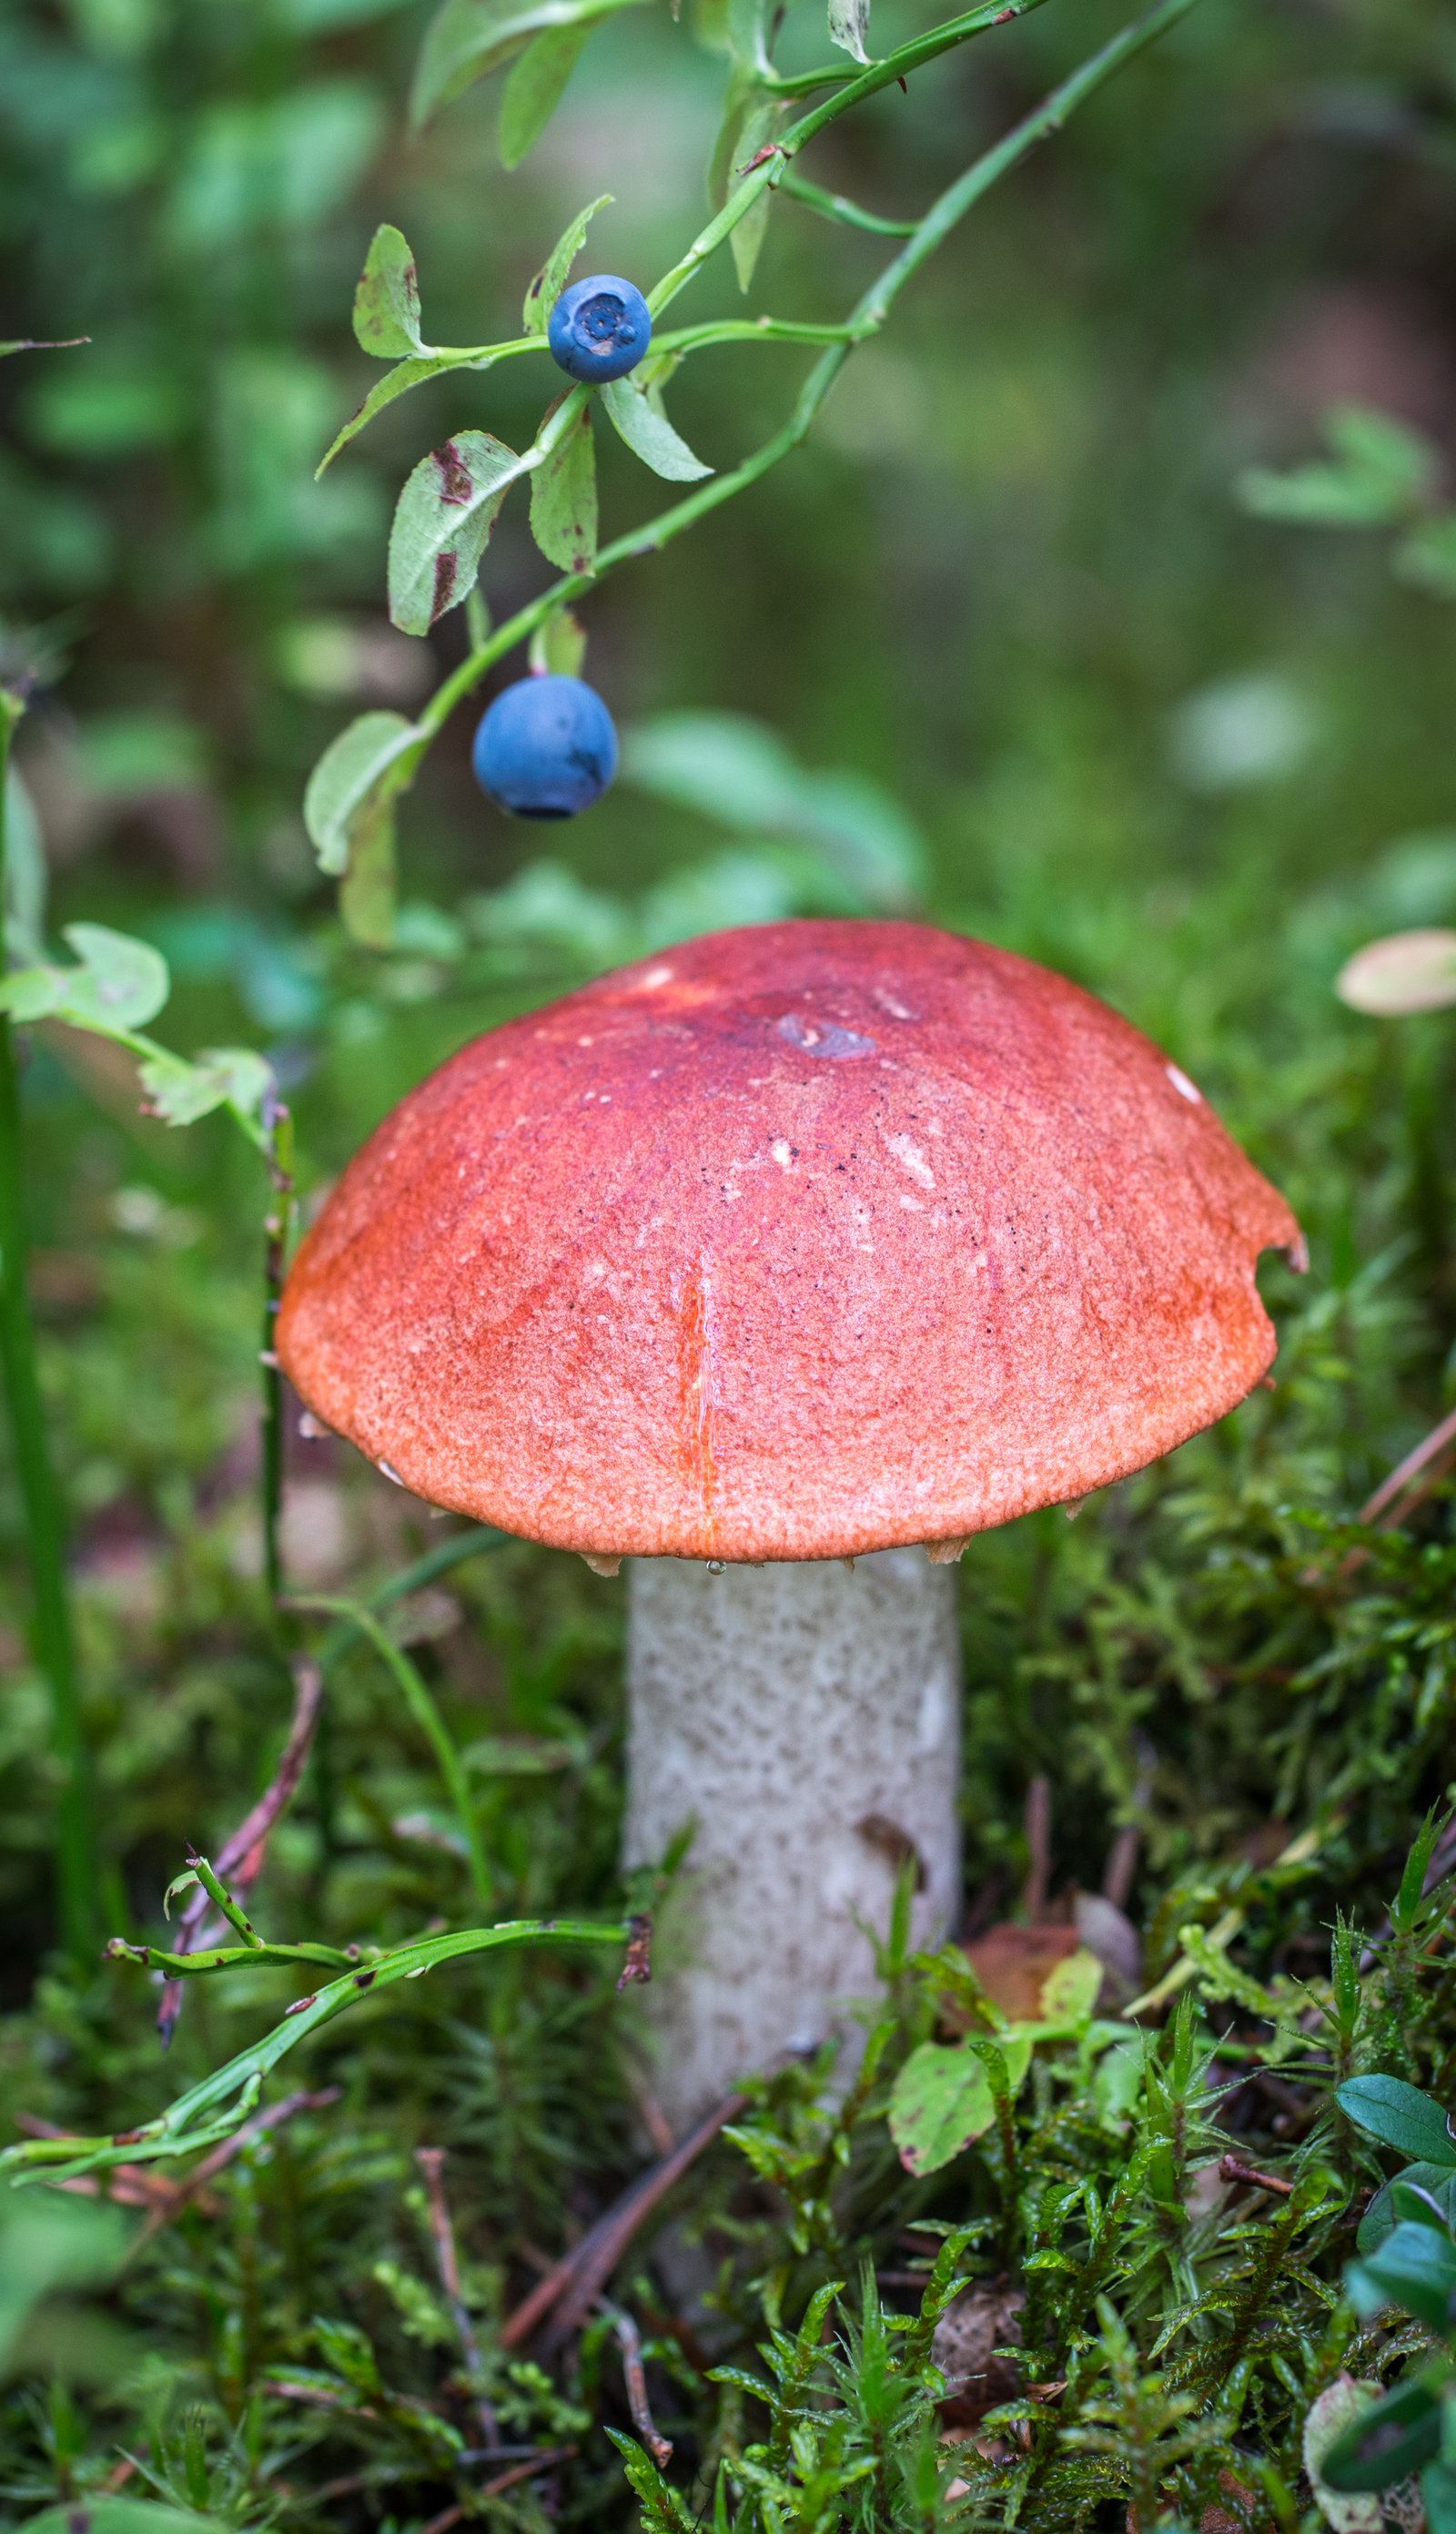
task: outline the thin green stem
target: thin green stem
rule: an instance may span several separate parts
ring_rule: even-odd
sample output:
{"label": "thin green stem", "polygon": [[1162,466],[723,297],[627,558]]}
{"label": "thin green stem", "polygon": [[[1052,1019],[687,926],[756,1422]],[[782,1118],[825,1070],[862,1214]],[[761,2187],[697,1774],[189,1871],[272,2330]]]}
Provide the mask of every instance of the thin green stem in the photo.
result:
{"label": "thin green stem", "polygon": [[238,1935],[245,1949],[254,1952],[263,1950],[263,1941],[257,1934],[241,1906],[227,1891],[208,1858],[195,1854],[191,1861],[198,1881],[217,1910]]}
{"label": "thin green stem", "polygon": [[896,221],[868,211],[845,196],[830,193],[789,168],[780,177],[778,190],[836,222],[876,234],[910,236],[919,224],[914,220]]}
{"label": "thin green stem", "polygon": [[1045,0],[981,0],[983,4],[901,46],[880,62],[870,65],[781,135],[773,146],[773,152],[759,166],[744,171],[744,180],[675,267],[647,293],[647,305],[654,320],[727,238],[765,188],[776,185],[786,162],[840,114],[935,58],[994,27],[1045,5]]}
{"label": "thin green stem", "polygon": [[472,1883],[482,1906],[490,1905],[493,1890],[475,1809],[463,1768],[448,1730],[425,1682],[406,1653],[394,1642],[373,1610],[350,1599],[329,1597],[298,1597],[289,1606],[345,1617],[366,1637],[390,1670],[419,1727],[429,1741],[463,1836]]}
{"label": "thin green stem", "polygon": [[[0,1013],[0,1348],[27,1531],[33,1610],[33,1643],[36,1659],[49,1684],[52,1707],[52,1756],[58,1771],[57,1900],[61,1941],[78,1963],[90,1962],[96,1941],[95,1849],[66,1568],[63,1508],[50,1465],[26,1276],[28,1241],[19,1088],[13,1033],[8,1016]],[[4,906],[6,787],[11,737],[25,707],[10,692],[0,690],[0,909]]]}
{"label": "thin green stem", "polygon": [[282,1967],[299,1964],[341,1969],[348,1967],[352,1958],[340,1949],[308,1942],[294,1945],[270,1943],[254,1936],[245,1944],[179,1955],[153,1945],[113,1937],[104,1949],[106,1960],[131,1960],[170,1980],[214,1974],[236,1968]]}
{"label": "thin green stem", "polygon": [[720,343],[758,341],[821,344],[847,339],[850,332],[844,324],[822,324],[773,319],[765,316],[758,319],[709,321],[653,337],[653,351],[681,354]]}
{"label": "thin green stem", "polygon": [[820,88],[846,86],[860,75],[850,63],[822,65],[816,69],[794,74],[779,74],[770,68],[758,71],[758,84],[781,97],[811,94]]}
{"label": "thin green stem", "polygon": [[[466,1532],[454,1534],[377,1588],[364,1605],[349,1602],[349,1613],[362,1606],[375,1613],[422,1588],[468,1557],[514,1544],[514,1536],[479,1525]],[[352,1615],[338,1621],[327,1636],[316,1657],[325,1678],[363,1630]]]}
{"label": "thin green stem", "polygon": [[1041,143],[1061,130],[1071,113],[1121,69],[1189,12],[1197,0],[1157,0],[1157,5],[1123,29],[1054,90],[1046,99],[987,152],[939,198],[919,223],[901,251],[857,305],[854,320],[866,332],[880,326],[899,290],[974,205],[1005,174]]}

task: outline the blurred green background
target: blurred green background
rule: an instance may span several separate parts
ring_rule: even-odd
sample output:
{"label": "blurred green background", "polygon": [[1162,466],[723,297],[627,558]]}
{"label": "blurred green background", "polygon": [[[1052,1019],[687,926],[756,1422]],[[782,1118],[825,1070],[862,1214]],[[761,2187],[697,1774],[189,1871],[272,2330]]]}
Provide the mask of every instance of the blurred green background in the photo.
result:
{"label": "blurred green background", "polygon": [[[1240,467],[1306,456],[1332,402],[1383,406],[1449,450],[1456,428],[1451,15],[1437,0],[1209,0],[981,207],[849,365],[809,447],[660,558],[624,569],[588,605],[589,670],[628,734],[628,775],[593,814],[543,838],[486,806],[468,776],[473,708],[460,711],[402,810],[400,924],[381,956],[345,941],[299,817],[307,769],[351,711],[415,701],[462,652],[458,612],[424,644],[390,630],[382,586],[392,498],[420,452],[465,423],[529,437],[541,392],[532,363],[429,387],[397,404],[316,484],[313,464],[376,372],[350,340],[349,296],[374,225],[393,218],[415,247],[433,340],[509,334],[524,283],[576,205],[609,190],[588,255],[648,280],[698,226],[723,65],[658,10],[627,9],[596,33],[545,137],[510,177],[495,156],[498,83],[484,83],[412,141],[402,111],[422,10],[374,0],[13,0],[0,31],[7,336],[91,336],[0,367],[0,604],[51,664],[17,754],[50,873],[50,926],[83,914],[146,934],[172,961],[171,1044],[247,1039],[271,1052],[296,1108],[305,1189],[325,1181],[396,1096],[464,1036],[655,938],[797,909],[911,901],[1073,973],[1156,1035],[1216,1100],[1309,1229],[1321,1404],[1284,1433],[1305,1499],[1348,1510],[1445,1400],[1456,1300],[1449,1274],[1450,1030],[1442,1018],[1379,1024],[1341,1011],[1330,983],[1343,955],[1381,927],[1456,915],[1451,613],[1390,577],[1378,535],[1333,538],[1244,516],[1231,494]],[[45,1367],[75,1532],[88,1691],[102,1774],[132,1791],[107,1828],[113,1910],[150,1906],[193,1790],[178,1757],[227,1777],[249,1740],[228,1701],[273,1664],[256,1625],[253,1353],[261,1190],[253,1159],[221,1122],[169,1132],[139,1117],[130,1067],[94,1041],[37,1032],[26,1083]],[[1101,1],[1044,11],[881,94],[811,151],[806,172],[893,215],[913,211],[1118,19]],[[721,257],[682,308],[837,316],[889,250],[780,200],[747,304]],[[47,1930],[42,1693],[26,1671],[24,1580],[12,1554],[4,1651],[18,1684],[7,1750],[14,1995]],[[773,429],[811,356],[758,346],[702,354],[673,390],[679,426],[720,467]],[[293,1437],[295,1571],[326,1581],[397,1536],[372,1479]],[[488,552],[483,582],[498,619],[544,579],[516,499]],[[605,532],[661,507],[653,480],[602,442]],[[817,58],[819,26],[800,11],[787,59]],[[916,23],[899,0],[880,0],[879,43]],[[1015,1563],[1019,1531],[976,1553]]]}
{"label": "blurred green background", "polygon": [[[1276,1716],[1271,1688],[1319,1653],[1282,1505],[1347,1514],[1456,1395],[1450,1201],[1456,1122],[1449,1020],[1365,1020],[1331,994],[1340,961],[1375,932],[1456,919],[1456,616],[1389,573],[1385,540],[1272,526],[1235,504],[1240,468],[1307,458],[1332,404],[1381,407],[1456,453],[1456,23],[1445,0],[1208,0],[967,221],[842,376],[809,447],[662,556],[625,569],[586,606],[589,674],[630,739],[625,777],[594,814],[549,834],[504,821],[473,789],[462,710],[402,808],[400,923],[381,955],[344,939],[300,819],[308,768],[354,711],[415,704],[463,652],[458,613],[421,644],[388,626],[383,560],[394,495],[420,453],[466,424],[524,447],[539,417],[540,364],[458,378],[400,401],[316,484],[316,459],[377,373],[349,333],[352,287],[378,221],[401,225],[417,255],[430,340],[512,334],[523,287],[574,210],[606,190],[587,259],[647,282],[700,226],[722,65],[660,7],[628,9],[595,34],[544,138],[512,176],[497,161],[493,82],[410,141],[402,107],[425,12],[391,0],[11,0],[0,16],[0,335],[91,339],[0,364],[0,613],[50,667],[19,739],[20,820],[44,843],[51,932],[81,915],[146,935],[171,961],[170,1045],[247,1041],[271,1053],[296,1112],[305,1193],[318,1190],[399,1093],[469,1034],[654,939],[798,910],[912,902],[1072,974],[1150,1031],[1203,1087],[1306,1225],[1312,1276],[1263,1272],[1286,1340],[1279,1389],[1076,1530],[1039,1515],[967,1555],[969,1877],[1018,1870],[1020,1804],[1033,1767],[1072,1795],[1063,1863],[1094,1888],[1152,1719],[1160,1756],[1146,1853],[1167,1876],[1360,1779],[1354,1872],[1450,1774],[1445,1675],[1357,1644]],[[263,1190],[254,1159],[222,1121],[172,1132],[139,1117],[130,1064],[53,1028],[34,1035],[25,1088],[45,1377],[69,1504],[106,1908],[113,1929],[150,1930],[186,1838],[218,1834],[267,1780],[289,1705],[258,1586],[256,1355]],[[527,1908],[614,1892],[619,1599],[576,1563],[521,1549],[490,1561],[416,1613],[415,1637],[458,1730],[545,1736],[537,1786],[495,1784],[491,1833]],[[19,1499],[0,1462],[3,2082],[65,2122],[166,2093],[231,2046],[229,2015],[199,2005],[163,2076],[142,1984],[30,1988],[52,1941],[46,1699],[29,1661]],[[330,1755],[270,1861],[274,1900],[334,1929],[397,1931],[456,1897],[457,1860],[399,1830],[430,1775],[357,1664],[336,1699]],[[912,213],[1119,20],[1105,0],[1062,0],[886,92],[814,148],[804,172],[896,217]],[[547,2235],[560,2166],[606,2137],[549,2035],[601,2012],[501,1985],[469,2065],[376,2039],[369,2087],[455,2104],[498,2203]],[[372,1576],[425,1542],[424,1516],[335,1446],[291,1436],[287,1548],[299,1584]],[[780,199],[747,302],[720,258],[681,310],[839,317],[889,250]],[[812,355],[760,347],[704,353],[673,387],[674,421],[721,468],[776,427]],[[483,584],[498,620],[548,577],[515,497],[487,554]],[[662,508],[659,487],[599,433],[605,534]],[[819,57],[819,15],[800,0],[785,35],[794,61]],[[903,0],[877,0],[877,44],[918,23]],[[248,2382],[220,2321],[219,2385]],[[1212,1617],[1208,1576],[1238,1572]]]}
{"label": "blurred green background", "polygon": [[[1305,1493],[1348,1507],[1444,1398],[1450,1338],[1448,1025],[1357,1019],[1330,995],[1339,960],[1371,931],[1456,914],[1451,614],[1390,578],[1380,537],[1332,538],[1244,517],[1230,490],[1241,466],[1308,455],[1330,403],[1353,398],[1402,416],[1447,450],[1456,431],[1451,15],[1437,0],[1208,0],[966,222],[837,384],[811,446],[660,557],[624,569],[588,605],[589,668],[649,774],[546,841],[484,804],[467,770],[474,709],[460,711],[403,808],[398,934],[380,957],[344,940],[299,816],[307,769],[352,711],[412,704],[462,652],[458,612],[424,644],[390,629],[383,553],[394,493],[420,452],[466,423],[524,445],[541,400],[537,364],[455,378],[404,398],[316,483],[316,458],[377,372],[351,342],[348,302],[374,225],[396,220],[416,250],[431,339],[509,334],[524,283],[576,205],[609,190],[588,257],[649,279],[699,225],[723,65],[658,10],[628,9],[598,30],[535,151],[508,177],[494,151],[499,83],[485,82],[411,141],[402,108],[423,13],[378,0],[13,0],[0,31],[6,336],[91,336],[0,367],[0,605],[53,664],[16,752],[51,875],[50,926],[83,914],[146,934],[172,961],[171,1044],[247,1039],[271,1052],[296,1108],[305,1188],[326,1179],[402,1089],[473,1030],[658,937],[787,911],[918,897],[928,914],[1051,961],[1113,999],[1194,1073],[1302,1213],[1330,1328],[1355,1295],[1369,1323],[1308,1442]],[[37,1033],[26,1085],[47,1378],[74,1519],[94,1727],[103,1745],[145,1677],[178,1749],[216,1595],[248,1604],[258,1173],[223,1123],[168,1132],[139,1117],[129,1067],[94,1041]],[[807,173],[893,215],[910,213],[1119,20],[1101,1],[1042,12],[877,97],[810,152]],[[781,199],[746,304],[721,256],[682,309],[838,315],[890,250]],[[811,355],[757,346],[702,354],[673,390],[679,427],[719,467],[772,430]],[[24,1593],[12,1558],[6,1656],[22,1680],[9,1762],[18,1828],[6,1896],[44,1939],[35,1684],[25,1685]],[[295,1441],[295,1532],[324,1576],[389,1522],[328,1506],[365,1483]],[[543,584],[518,496],[488,550],[483,581],[497,619]],[[661,506],[653,479],[600,433],[605,534]],[[747,715],[721,760],[665,714]],[[787,59],[819,57],[817,15],[796,14]],[[898,0],[880,0],[879,44],[917,23]],[[845,882],[854,834],[869,840],[869,893]],[[242,1621],[228,1664],[265,1663]]]}

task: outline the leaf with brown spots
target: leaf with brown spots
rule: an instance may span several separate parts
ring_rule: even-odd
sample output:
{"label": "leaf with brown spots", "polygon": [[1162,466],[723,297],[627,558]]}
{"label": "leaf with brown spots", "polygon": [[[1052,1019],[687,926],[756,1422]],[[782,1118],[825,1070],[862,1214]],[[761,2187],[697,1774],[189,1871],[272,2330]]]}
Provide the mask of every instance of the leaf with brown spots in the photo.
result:
{"label": "leaf with brown spots", "polygon": [[479,564],[509,484],[526,470],[526,461],[490,434],[466,430],[418,462],[406,482],[395,511],[389,551],[390,615],[396,629],[423,636],[440,617],[464,601],[475,582]]}
{"label": "leaf with brown spots", "polygon": [[533,475],[530,511],[530,530],[542,554],[562,571],[576,573],[591,570],[597,549],[598,512],[594,444],[589,405]]}
{"label": "leaf with brown spots", "polygon": [[434,349],[422,340],[420,296],[414,258],[402,233],[391,224],[381,224],[373,237],[355,295],[352,322],[356,339],[365,351],[381,359],[412,355],[430,356]]}

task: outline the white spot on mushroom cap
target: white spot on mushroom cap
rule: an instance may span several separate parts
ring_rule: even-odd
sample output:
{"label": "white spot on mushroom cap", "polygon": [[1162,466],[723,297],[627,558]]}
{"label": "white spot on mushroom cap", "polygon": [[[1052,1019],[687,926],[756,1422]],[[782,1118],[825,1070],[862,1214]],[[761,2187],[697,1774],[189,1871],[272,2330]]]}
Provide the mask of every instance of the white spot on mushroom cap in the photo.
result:
{"label": "white spot on mushroom cap", "polygon": [[781,1169],[787,1171],[793,1167],[793,1153],[792,1148],[786,1139],[781,1137],[774,1140],[770,1147],[771,1156]]}
{"label": "white spot on mushroom cap", "polygon": [[922,1187],[932,1191],[936,1185],[933,1174],[923,1151],[910,1135],[904,1132],[885,1133],[881,1130],[883,1142],[890,1153]]}
{"label": "white spot on mushroom cap", "polygon": [[1177,1065],[1169,1062],[1165,1068],[1169,1080],[1182,1097],[1195,1105],[1202,1105],[1202,1097],[1198,1089]]}
{"label": "white spot on mushroom cap", "polygon": [[665,964],[658,964],[645,972],[640,981],[641,986],[646,990],[654,990],[671,981],[673,974],[672,966]]}

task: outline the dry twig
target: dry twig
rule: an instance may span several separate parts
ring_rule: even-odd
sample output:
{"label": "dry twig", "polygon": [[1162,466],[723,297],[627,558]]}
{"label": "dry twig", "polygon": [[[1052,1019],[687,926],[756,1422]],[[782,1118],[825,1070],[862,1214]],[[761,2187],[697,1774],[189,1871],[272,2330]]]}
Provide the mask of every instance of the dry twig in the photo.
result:
{"label": "dry twig", "polygon": [[484,2371],[471,2320],[462,2298],[453,2224],[443,2183],[444,2148],[424,2147],[415,2151],[415,2160],[425,2180],[439,2270],[474,2398],[476,2415],[485,2448],[493,2453],[501,2443],[496,2411],[483,2390]]}
{"label": "dry twig", "polygon": [[653,2208],[729,2121],[746,2108],[748,2097],[734,2092],[712,2110],[674,2150],[642,2173],[563,2261],[556,2263],[506,2321],[499,2335],[502,2347],[519,2347],[556,2308],[546,2346],[554,2349],[582,2323],[632,2238]]}
{"label": "dry twig", "polygon": [[1456,1446],[1456,1410],[1452,1411],[1400,1462],[1363,1505],[1357,1517],[1362,1524],[1389,1528],[1397,1527],[1438,1480],[1447,1465],[1447,1456]]}
{"label": "dry twig", "polygon": [[[484,2485],[474,2496],[478,2501],[498,2497],[512,2487],[556,2464],[573,2458],[578,2450],[574,2444],[544,2451],[532,2459],[516,2465]],[[466,2511],[463,2503],[456,2503],[443,2511],[420,2529],[420,2534],[446,2534],[464,2517]]]}
{"label": "dry twig", "polygon": [[1283,2196],[1290,2196],[1295,2186],[1289,2181],[1245,2165],[1233,2153],[1225,2153],[1219,2161],[1218,2172],[1222,2180],[1253,2186]]}
{"label": "dry twig", "polygon": [[634,2426],[659,2468],[665,2468],[674,2451],[672,2444],[656,2429],[647,2399],[638,2331],[632,2317],[603,2298],[596,2299],[597,2308],[609,2317],[622,2353],[625,2383]]}
{"label": "dry twig", "polygon": [[628,1919],[629,1939],[623,1967],[616,1984],[619,1995],[629,1984],[651,1982],[650,1959],[651,1919],[648,1913],[637,1913]]}
{"label": "dry twig", "polygon": [[[295,1701],[288,1738],[273,1781],[212,1862],[218,1879],[230,1880],[238,1898],[245,1895],[261,1870],[269,1835],[296,1789],[309,1753],[323,1699],[323,1675],[317,1662],[300,1657],[294,1663]],[[181,1914],[174,1950],[182,1955],[202,1949],[220,1935],[221,1919],[210,1922],[211,1902],[200,1887],[191,1894]],[[168,2047],[181,2007],[185,1982],[173,1979],[163,1984],[157,2018],[157,2028],[163,2049]]]}

